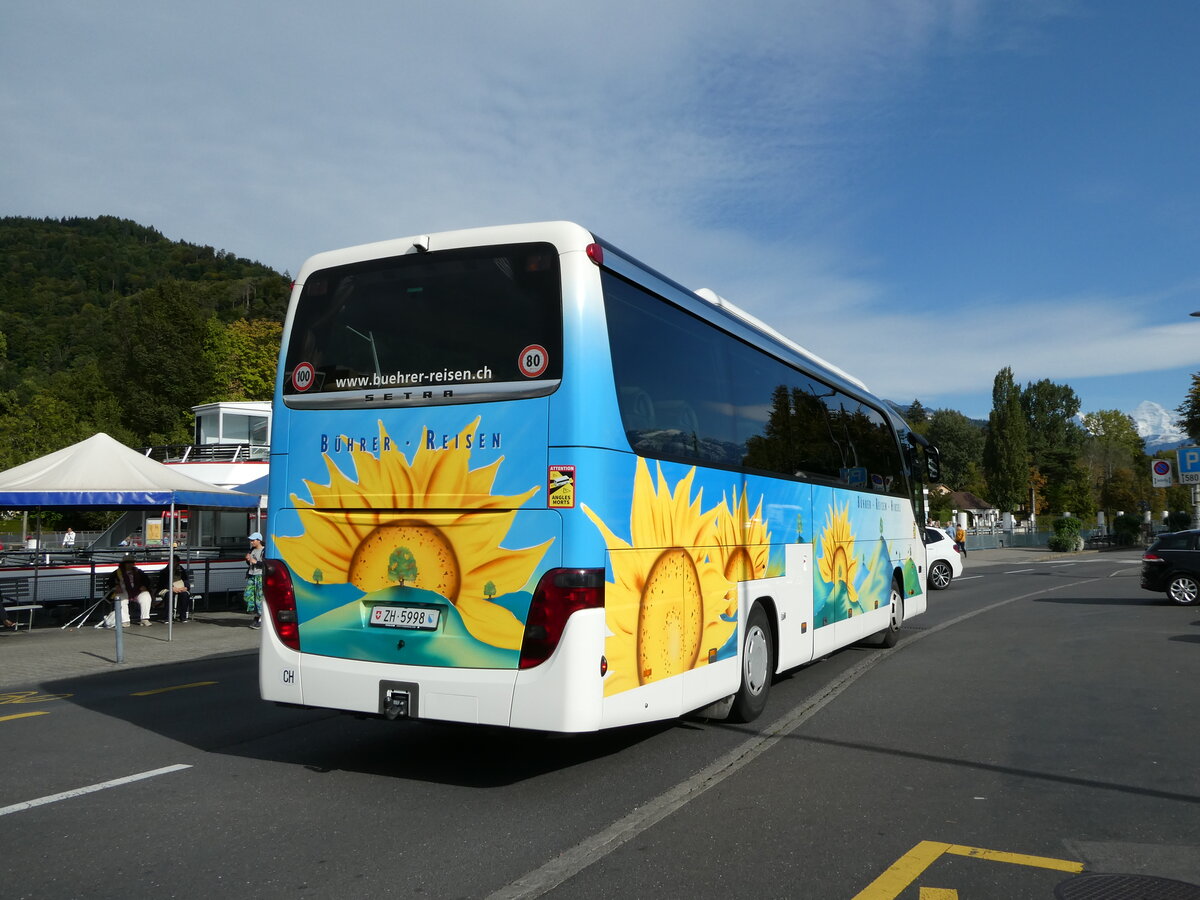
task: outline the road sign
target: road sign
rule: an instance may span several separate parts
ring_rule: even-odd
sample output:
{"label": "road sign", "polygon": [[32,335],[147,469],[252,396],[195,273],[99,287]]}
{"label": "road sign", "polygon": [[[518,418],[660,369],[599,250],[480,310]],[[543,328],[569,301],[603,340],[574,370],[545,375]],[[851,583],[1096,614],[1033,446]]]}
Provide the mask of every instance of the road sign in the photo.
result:
{"label": "road sign", "polygon": [[1169,461],[1160,459],[1152,461],[1152,483],[1154,487],[1171,487],[1173,482],[1172,475],[1172,465]]}
{"label": "road sign", "polygon": [[1181,484],[1200,484],[1200,447],[1190,447],[1177,449],[1178,468]]}

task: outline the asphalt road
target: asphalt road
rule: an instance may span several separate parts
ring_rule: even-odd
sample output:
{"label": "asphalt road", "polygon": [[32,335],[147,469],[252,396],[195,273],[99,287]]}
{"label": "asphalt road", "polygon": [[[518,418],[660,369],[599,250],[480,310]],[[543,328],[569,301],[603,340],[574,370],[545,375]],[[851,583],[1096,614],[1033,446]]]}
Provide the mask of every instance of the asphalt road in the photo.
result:
{"label": "asphalt road", "polygon": [[1200,736],[1200,610],[1174,607],[1137,587],[1136,553],[986,564],[969,560],[967,577],[931,597],[931,612],[911,622],[895,650],[853,647],[777,680],[765,715],[749,727],[689,720],[570,738],[431,724],[382,722],[272,707],[258,700],[254,656],[233,657],[143,669],[72,679],[0,704],[0,851],[5,859],[0,895],[16,897],[206,897],[217,891],[264,897],[602,897],[1003,898],[1070,898],[1074,878],[1122,875],[1200,883],[1200,769],[1192,755]]}

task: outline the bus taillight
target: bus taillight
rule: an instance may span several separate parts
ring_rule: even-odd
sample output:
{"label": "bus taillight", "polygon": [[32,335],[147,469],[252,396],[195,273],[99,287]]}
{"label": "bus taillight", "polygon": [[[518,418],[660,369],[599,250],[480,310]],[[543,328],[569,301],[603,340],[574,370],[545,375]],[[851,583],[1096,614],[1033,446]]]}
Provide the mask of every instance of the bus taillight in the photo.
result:
{"label": "bus taillight", "polygon": [[299,652],[300,646],[296,600],[290,573],[283,561],[275,559],[264,559],[263,588],[264,602],[276,633],[284,645]]}
{"label": "bus taillight", "polygon": [[536,666],[549,658],[557,646],[570,615],[579,610],[604,607],[604,569],[551,569],[543,575],[534,591],[526,623],[519,665],[522,670]]}

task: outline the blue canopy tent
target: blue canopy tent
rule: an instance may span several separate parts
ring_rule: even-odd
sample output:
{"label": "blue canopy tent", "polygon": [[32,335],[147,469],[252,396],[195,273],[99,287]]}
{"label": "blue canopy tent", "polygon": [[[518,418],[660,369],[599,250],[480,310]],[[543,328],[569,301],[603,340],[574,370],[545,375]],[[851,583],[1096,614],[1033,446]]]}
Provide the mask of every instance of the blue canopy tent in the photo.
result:
{"label": "blue canopy tent", "polygon": [[169,543],[168,572],[173,569],[175,511],[178,506],[230,509],[257,509],[260,502],[259,495],[234,491],[204,482],[145,456],[102,432],[83,441],[0,473],[0,509],[40,509],[46,507],[151,508],[171,510],[171,539]]}

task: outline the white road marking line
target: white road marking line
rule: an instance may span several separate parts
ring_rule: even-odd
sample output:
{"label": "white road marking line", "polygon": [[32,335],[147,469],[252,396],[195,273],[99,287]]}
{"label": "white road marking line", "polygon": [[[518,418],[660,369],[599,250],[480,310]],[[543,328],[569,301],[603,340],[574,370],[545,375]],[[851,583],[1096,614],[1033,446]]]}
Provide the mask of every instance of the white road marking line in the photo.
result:
{"label": "white road marking line", "polygon": [[191,768],[188,764],[177,764],[133,775],[48,796],[0,808],[0,816],[26,810],[51,803],[84,795],[106,789],[120,786],[160,775]]}
{"label": "white road marking line", "polygon": [[890,654],[971,618],[1012,603],[1089,583],[1099,579],[1087,578],[1002,600],[955,617],[927,630],[907,635],[895,650],[871,654],[844,672],[821,692],[784,715],[763,732],[718,759],[695,775],[663,793],[603,830],[580,842],[544,864],[489,895],[485,900],[532,900],[543,895],[619,848],[742,768],[808,720],[876,664],[888,658]]}
{"label": "white road marking line", "polygon": [[1018,574],[1030,572],[1035,571],[1032,567],[1027,569],[1015,570],[1009,570],[1004,572],[1004,574]]}

